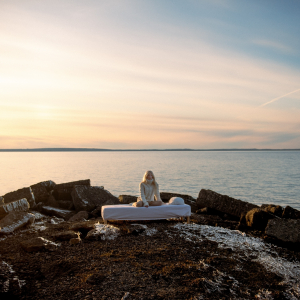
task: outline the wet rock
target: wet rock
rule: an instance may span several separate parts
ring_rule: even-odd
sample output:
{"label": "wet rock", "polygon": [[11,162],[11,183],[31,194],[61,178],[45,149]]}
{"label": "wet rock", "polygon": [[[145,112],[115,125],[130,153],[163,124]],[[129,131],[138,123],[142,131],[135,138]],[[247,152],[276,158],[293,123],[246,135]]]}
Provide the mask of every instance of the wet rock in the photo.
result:
{"label": "wet rock", "polygon": [[212,208],[221,212],[235,217],[239,219],[242,214],[247,212],[254,208],[258,208],[258,206],[250,203],[229,197],[230,196],[220,194],[210,190],[201,189],[198,197],[196,203],[199,209],[206,207]]}
{"label": "wet rock", "polygon": [[63,241],[68,241],[74,238],[77,239],[80,235],[80,233],[79,232],[75,232],[70,230],[69,231],[65,231],[57,233],[51,236],[56,240]]}
{"label": "wet rock", "polygon": [[49,195],[51,190],[53,190],[56,184],[53,181],[49,180],[47,181],[40,182],[30,186],[32,191],[34,195],[36,204],[37,204],[40,202],[46,203],[48,200]]}
{"label": "wet rock", "polygon": [[65,210],[48,206],[44,206],[39,210],[44,214],[50,216],[55,216],[61,218],[65,219],[63,220],[67,220],[75,213],[69,210]]}
{"label": "wet rock", "polygon": [[262,204],[261,206],[261,210],[262,209],[267,212],[276,215],[274,216],[282,217],[283,209],[280,205],[266,204]]}
{"label": "wet rock", "polygon": [[35,252],[44,250],[55,251],[59,246],[59,244],[57,244],[42,237],[38,237],[25,241],[21,242],[20,244],[23,249],[28,252]]}
{"label": "wet rock", "polygon": [[169,200],[173,197],[179,197],[183,199],[184,199],[185,204],[187,204],[191,206],[191,210],[194,214],[197,210],[196,199],[195,199],[189,195],[174,193],[161,192],[160,195],[161,198],[163,202],[169,202]]}
{"label": "wet rock", "polygon": [[35,220],[35,215],[27,212],[15,211],[13,211],[3,218],[0,222],[0,226],[1,230],[0,231],[0,235],[4,234],[8,234],[14,232],[14,231],[23,227],[32,224]]}
{"label": "wet rock", "polygon": [[300,211],[293,208],[289,206],[286,206],[283,212],[282,216],[283,218],[294,219],[300,219]]}
{"label": "wet rock", "polygon": [[256,229],[262,231],[264,231],[267,225],[269,220],[274,218],[275,216],[259,208],[255,208],[246,213],[245,218],[246,224],[247,226],[253,228],[251,229]]}
{"label": "wet rock", "polygon": [[23,199],[11,202],[7,204],[4,204],[0,205],[0,219],[1,219],[13,211],[21,211],[25,212],[29,210],[29,204],[26,198]]}
{"label": "wet rock", "polygon": [[119,198],[118,196],[120,203],[125,204],[129,204],[135,202],[136,202],[138,197],[129,195],[119,195]]}
{"label": "wet rock", "polygon": [[71,222],[79,222],[87,220],[89,217],[89,213],[86,211],[81,211],[79,212],[75,215],[71,217],[68,221]]}
{"label": "wet rock", "polygon": [[26,198],[32,209],[35,205],[36,204],[35,201],[34,195],[30,187],[26,187],[26,188],[19,189],[16,191],[11,192],[4,195],[4,202],[7,203],[13,202],[21,199]]}
{"label": "wet rock", "polygon": [[80,211],[84,210],[89,212],[95,209],[96,207],[104,205],[120,204],[119,199],[107,191],[102,187],[99,187],[79,186],[78,185],[73,188],[72,195],[73,201],[76,211]]}
{"label": "wet rock", "polygon": [[295,243],[300,245],[300,220],[290,219],[283,219],[275,218],[277,219],[273,219],[269,220],[268,224],[265,230],[265,233],[269,236],[273,237],[283,242],[290,243]]}
{"label": "wet rock", "polygon": [[56,200],[71,201],[72,201],[72,198],[71,193],[73,189],[73,187],[77,185],[90,186],[90,179],[85,179],[87,180],[82,180],[64,183],[58,184],[56,184],[53,190],[53,193],[52,193]]}

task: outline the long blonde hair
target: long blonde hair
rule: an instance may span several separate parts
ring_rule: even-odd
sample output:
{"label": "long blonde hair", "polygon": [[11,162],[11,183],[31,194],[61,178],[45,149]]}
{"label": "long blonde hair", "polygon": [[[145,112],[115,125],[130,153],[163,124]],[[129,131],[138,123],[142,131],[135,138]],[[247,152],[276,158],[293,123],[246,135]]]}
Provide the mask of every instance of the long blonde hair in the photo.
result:
{"label": "long blonde hair", "polygon": [[155,185],[157,184],[155,178],[154,174],[151,170],[147,170],[149,171],[146,171],[143,177],[142,183],[143,181],[144,183],[147,182],[147,178],[148,174],[152,174],[153,180],[152,184]]}

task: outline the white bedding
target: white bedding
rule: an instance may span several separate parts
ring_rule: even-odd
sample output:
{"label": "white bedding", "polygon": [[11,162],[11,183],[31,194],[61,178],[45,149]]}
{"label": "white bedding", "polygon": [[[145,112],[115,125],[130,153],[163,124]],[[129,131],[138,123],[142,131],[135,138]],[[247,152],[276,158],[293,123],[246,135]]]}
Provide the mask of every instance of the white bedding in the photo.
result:
{"label": "white bedding", "polygon": [[139,207],[134,207],[127,204],[122,204],[120,205],[108,205],[102,206],[101,212],[103,220],[150,220],[165,219],[177,217],[191,217],[191,206],[185,204],[183,205],[174,205],[164,204],[161,206]]}

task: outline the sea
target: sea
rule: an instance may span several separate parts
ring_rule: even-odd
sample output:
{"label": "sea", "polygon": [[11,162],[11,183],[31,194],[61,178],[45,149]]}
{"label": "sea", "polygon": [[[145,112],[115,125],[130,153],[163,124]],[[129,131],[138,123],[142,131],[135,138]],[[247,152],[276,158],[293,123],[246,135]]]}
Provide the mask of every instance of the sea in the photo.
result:
{"label": "sea", "polygon": [[160,192],[167,192],[185,194],[197,198],[201,189],[209,189],[221,194],[259,205],[264,204],[276,204],[284,207],[288,205],[300,210],[300,151],[294,151],[133,151],[65,152],[0,152],[0,195],[47,180],[53,180],[56,184],[90,178],[92,186],[102,186],[116,196],[123,195],[139,195],[139,184],[146,170],[153,171],[160,188]]}

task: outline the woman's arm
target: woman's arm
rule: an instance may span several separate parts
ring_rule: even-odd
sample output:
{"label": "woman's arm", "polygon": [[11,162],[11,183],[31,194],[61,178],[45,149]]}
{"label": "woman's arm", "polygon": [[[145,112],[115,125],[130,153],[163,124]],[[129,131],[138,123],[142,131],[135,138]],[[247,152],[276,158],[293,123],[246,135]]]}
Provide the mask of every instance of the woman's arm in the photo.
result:
{"label": "woman's arm", "polygon": [[155,187],[155,196],[157,201],[162,201],[160,197],[159,186],[156,182]]}
{"label": "woman's arm", "polygon": [[140,189],[140,196],[144,204],[144,206],[149,206],[148,202],[147,201],[145,196],[145,192],[143,184],[143,182],[141,182],[139,187]]}

